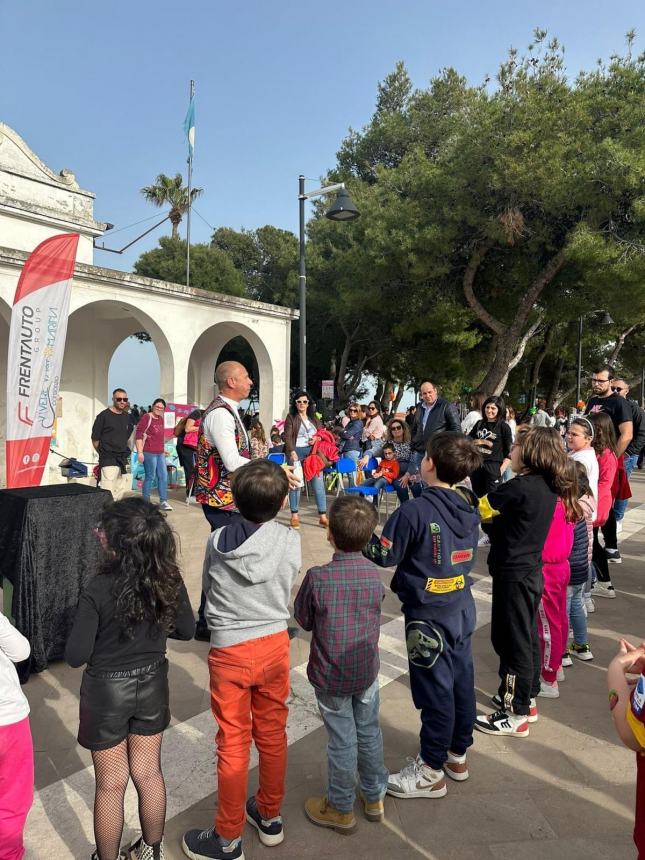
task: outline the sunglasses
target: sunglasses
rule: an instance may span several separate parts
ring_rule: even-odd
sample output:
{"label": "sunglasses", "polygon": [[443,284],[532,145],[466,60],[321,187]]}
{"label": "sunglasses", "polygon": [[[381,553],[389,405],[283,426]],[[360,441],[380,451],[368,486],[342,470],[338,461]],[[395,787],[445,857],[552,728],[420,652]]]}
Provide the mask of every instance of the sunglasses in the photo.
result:
{"label": "sunglasses", "polygon": [[624,387],[614,386],[610,389],[615,393],[619,393],[625,390],[625,388]]}
{"label": "sunglasses", "polygon": [[126,403],[130,401],[129,400],[126,396],[126,398],[118,397],[116,397],[114,398],[115,402],[122,402]]}
{"label": "sunglasses", "polygon": [[391,430],[401,430],[403,429],[402,425],[391,425]]}
{"label": "sunglasses", "polygon": [[377,407],[370,406],[369,408],[368,406],[368,411],[377,411],[376,408]]}
{"label": "sunglasses", "polygon": [[310,402],[306,399],[302,399],[298,400],[295,400],[296,404],[307,404]]}

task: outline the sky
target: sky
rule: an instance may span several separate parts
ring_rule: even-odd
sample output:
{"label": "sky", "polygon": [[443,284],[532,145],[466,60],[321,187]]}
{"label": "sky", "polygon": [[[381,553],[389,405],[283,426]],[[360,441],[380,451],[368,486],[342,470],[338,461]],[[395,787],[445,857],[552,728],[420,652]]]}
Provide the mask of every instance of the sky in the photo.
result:
{"label": "sky", "polygon": [[[415,87],[425,87],[441,69],[452,65],[473,84],[495,74],[509,47],[525,48],[537,26],[563,42],[569,74],[594,67],[596,60],[624,50],[626,31],[637,28],[637,51],[645,49],[645,5],[642,0],[543,0],[539,3],[465,0],[448,4],[434,0],[328,0],[324,3],[289,0],[191,0],[183,4],[166,0],[117,0],[100,5],[81,0],[0,0],[0,119],[16,130],[53,170],[72,169],[81,187],[96,193],[95,219],[115,224],[104,240],[108,247],[120,248],[162,217],[139,193],[160,174],[185,173],[187,148],[183,128],[191,79],[196,81],[196,139],[193,184],[205,190],[192,221],[191,242],[209,241],[214,226],[252,229],[269,224],[296,232],[298,175],[305,174],[311,190],[335,163],[336,153],[349,128],[361,129],[373,114],[378,83],[403,59]],[[129,271],[139,254],[153,247],[169,228],[167,223],[122,255],[96,252],[95,264]],[[154,397],[154,356],[144,389],[131,397],[138,402]],[[123,371],[135,352],[139,359],[150,348],[132,342],[125,347]]]}

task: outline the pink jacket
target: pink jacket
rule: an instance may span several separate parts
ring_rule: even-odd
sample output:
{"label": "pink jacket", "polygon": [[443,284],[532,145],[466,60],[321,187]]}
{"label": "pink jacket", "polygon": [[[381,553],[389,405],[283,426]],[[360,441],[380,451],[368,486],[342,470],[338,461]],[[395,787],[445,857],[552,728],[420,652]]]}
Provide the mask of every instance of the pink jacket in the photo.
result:
{"label": "pink jacket", "polygon": [[606,448],[597,457],[599,469],[598,500],[597,501],[596,518],[593,524],[595,528],[604,525],[607,520],[613,502],[612,493],[612,487],[616,473],[617,467],[617,459],[613,452]]}
{"label": "pink jacket", "polygon": [[553,578],[564,579],[567,583],[570,575],[569,560],[573,543],[574,529],[574,524],[567,522],[565,509],[562,500],[558,499],[553,517],[542,552],[543,571],[544,579]]}

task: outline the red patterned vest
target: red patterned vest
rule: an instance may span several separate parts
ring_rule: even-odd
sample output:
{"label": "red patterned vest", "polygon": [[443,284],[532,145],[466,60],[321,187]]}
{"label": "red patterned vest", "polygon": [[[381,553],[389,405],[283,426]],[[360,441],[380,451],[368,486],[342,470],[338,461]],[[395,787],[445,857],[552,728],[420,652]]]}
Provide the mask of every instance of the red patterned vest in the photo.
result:
{"label": "red patterned vest", "polygon": [[204,431],[207,416],[214,410],[220,408],[226,409],[234,419],[235,441],[240,456],[251,459],[251,456],[245,434],[238,415],[234,409],[218,395],[208,406],[201,420],[197,454],[196,481],[197,487],[195,495],[197,502],[225,510],[236,510],[231,489],[230,478],[231,473],[225,467],[218,451],[206,438]]}

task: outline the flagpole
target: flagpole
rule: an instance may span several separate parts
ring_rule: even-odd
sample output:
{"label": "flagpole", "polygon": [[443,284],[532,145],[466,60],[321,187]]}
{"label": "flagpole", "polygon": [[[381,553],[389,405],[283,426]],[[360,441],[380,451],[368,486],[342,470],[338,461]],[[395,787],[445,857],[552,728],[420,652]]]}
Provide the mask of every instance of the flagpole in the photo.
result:
{"label": "flagpole", "polygon": [[[188,167],[188,198],[187,221],[187,246],[186,269],[186,286],[190,287],[190,236],[191,220],[192,186],[192,163],[193,157],[192,148],[189,144]],[[190,103],[194,97],[195,91],[195,83],[192,79],[190,82]]]}

